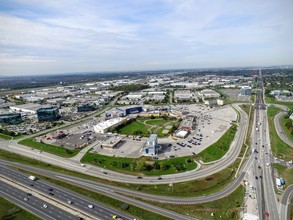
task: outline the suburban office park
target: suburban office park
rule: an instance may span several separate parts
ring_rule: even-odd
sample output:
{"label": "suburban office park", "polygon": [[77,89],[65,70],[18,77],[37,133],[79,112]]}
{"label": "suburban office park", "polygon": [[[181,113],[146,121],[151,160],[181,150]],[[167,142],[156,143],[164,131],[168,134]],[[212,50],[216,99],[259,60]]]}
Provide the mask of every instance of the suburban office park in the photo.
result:
{"label": "suburban office park", "polygon": [[[13,108],[13,115],[4,116],[3,122],[12,121],[14,126],[3,124],[3,128],[15,129],[20,125],[24,127],[18,132],[24,132],[27,126],[36,129],[20,135],[9,133],[3,134],[6,140],[0,141],[4,156],[19,162],[38,160],[38,167],[67,173],[70,177],[55,173],[55,178],[65,178],[68,184],[67,188],[82,193],[85,188],[94,190],[97,183],[107,183],[101,187],[115,187],[115,195],[107,194],[108,198],[102,201],[106,202],[120,194],[147,199],[150,206],[150,213],[158,213],[153,219],[159,219],[163,216],[173,219],[186,219],[184,213],[188,213],[188,218],[213,219],[213,215],[219,215],[234,219],[256,219],[264,213],[258,208],[262,201],[259,192],[259,180],[263,178],[262,169],[276,162],[274,177],[278,182],[276,199],[283,200],[282,193],[288,187],[283,185],[284,180],[290,184],[290,170],[293,163],[276,157],[268,163],[266,157],[269,151],[267,137],[261,133],[268,129],[264,120],[260,122],[260,118],[263,117],[262,93],[253,91],[253,86],[259,86],[259,92],[262,87],[262,75],[260,70],[256,75],[245,82],[245,86],[241,86],[237,89],[230,85],[228,90],[223,86],[222,90],[201,88],[198,90],[175,88],[159,91],[159,87],[139,90],[132,94],[110,91],[102,104],[91,105],[92,97],[85,98],[86,104],[79,104],[76,108],[66,100],[58,106],[50,107],[42,106],[42,110],[38,111],[39,106],[33,104],[21,104]],[[144,209],[146,204],[132,203],[126,196],[119,199],[123,202],[109,218],[133,218],[148,219]],[[27,167],[22,167],[42,179],[51,173]],[[53,203],[55,194],[51,192],[49,200],[43,201],[48,207]],[[57,200],[68,207],[79,201]],[[162,103],[151,103],[150,97],[155,97],[162,100]],[[247,135],[251,140],[251,147],[244,144]],[[251,102],[251,94],[255,94],[256,103]],[[20,154],[19,159],[6,151]],[[72,119],[68,118],[70,111],[75,111]],[[94,201],[88,202],[91,208],[95,209]],[[55,180],[49,180],[56,184],[66,185]],[[82,210],[82,214],[89,215],[90,211]],[[182,210],[179,204],[189,204]],[[98,91],[97,98],[104,94]],[[87,196],[91,197],[95,194],[89,192]],[[159,205],[163,210],[155,210]],[[250,125],[252,132],[247,134]],[[50,119],[50,126],[45,121]],[[161,197],[169,194],[170,198]],[[94,179],[94,183],[86,182]],[[219,203],[227,203],[225,207]],[[11,101],[18,98],[10,97]],[[266,159],[265,165],[260,164]],[[116,203],[109,204],[112,208]],[[229,202],[235,200],[235,205]],[[134,216],[129,217],[125,212]],[[124,192],[127,187],[130,191]],[[27,190],[23,184],[22,189]],[[83,179],[71,179],[80,177]],[[267,208],[273,210],[273,206]]]}

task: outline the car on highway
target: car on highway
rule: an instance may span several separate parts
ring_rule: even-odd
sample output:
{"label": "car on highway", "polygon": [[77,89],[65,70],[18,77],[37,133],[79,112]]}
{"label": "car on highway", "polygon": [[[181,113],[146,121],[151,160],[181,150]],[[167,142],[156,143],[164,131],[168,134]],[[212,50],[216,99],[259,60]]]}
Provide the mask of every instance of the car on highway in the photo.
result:
{"label": "car on highway", "polygon": [[94,207],[91,203],[90,205],[89,203],[88,208],[93,209]]}
{"label": "car on highway", "polygon": [[162,180],[162,177],[159,177],[156,179],[161,180]]}
{"label": "car on highway", "polygon": [[28,201],[29,199],[25,197],[24,200],[24,201]]}
{"label": "car on highway", "polygon": [[140,176],[137,176],[137,179],[142,179],[144,177]]}
{"label": "car on highway", "polygon": [[43,208],[47,208],[48,207],[47,204],[43,204]]}

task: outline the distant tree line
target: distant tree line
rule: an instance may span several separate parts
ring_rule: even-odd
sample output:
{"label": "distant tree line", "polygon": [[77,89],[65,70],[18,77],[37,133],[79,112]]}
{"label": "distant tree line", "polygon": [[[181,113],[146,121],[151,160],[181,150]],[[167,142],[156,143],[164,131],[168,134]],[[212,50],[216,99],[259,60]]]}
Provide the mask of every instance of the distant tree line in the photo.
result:
{"label": "distant tree line", "polygon": [[128,85],[124,85],[116,86],[112,87],[111,90],[116,91],[123,91],[129,93],[129,92],[133,92],[143,90],[149,88],[149,86],[148,85],[140,84],[126,84]]}

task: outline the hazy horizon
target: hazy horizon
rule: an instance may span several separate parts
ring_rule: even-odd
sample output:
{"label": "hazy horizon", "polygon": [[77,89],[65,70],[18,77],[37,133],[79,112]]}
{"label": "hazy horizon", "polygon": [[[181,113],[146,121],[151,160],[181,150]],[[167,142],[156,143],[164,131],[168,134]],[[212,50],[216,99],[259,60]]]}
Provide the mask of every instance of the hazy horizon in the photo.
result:
{"label": "hazy horizon", "polygon": [[0,76],[77,73],[100,72],[147,71],[163,70],[217,68],[225,68],[258,66],[293,65],[293,44],[291,39],[293,34],[293,1],[288,0],[278,1],[271,0],[245,1],[232,1],[225,0],[208,2],[199,0],[176,1],[168,0],[144,0],[140,1],[128,0],[122,2],[85,0],[63,1],[54,0],[42,2],[31,0],[2,0],[0,10]]}

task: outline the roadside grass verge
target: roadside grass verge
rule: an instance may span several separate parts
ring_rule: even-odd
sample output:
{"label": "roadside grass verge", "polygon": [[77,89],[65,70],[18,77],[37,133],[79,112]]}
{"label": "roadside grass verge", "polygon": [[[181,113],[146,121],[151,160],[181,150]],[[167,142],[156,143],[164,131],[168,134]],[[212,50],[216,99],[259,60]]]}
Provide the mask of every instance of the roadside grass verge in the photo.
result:
{"label": "roadside grass verge", "polygon": [[13,137],[11,136],[0,133],[0,139],[7,140],[12,140]]}
{"label": "roadside grass verge", "polygon": [[287,107],[291,110],[293,110],[293,102],[286,102],[278,101],[274,100],[274,98],[267,96],[265,98],[266,103],[269,104],[276,104],[283,105]]}
{"label": "roadside grass verge", "polygon": [[274,106],[269,106],[267,109],[267,113],[269,126],[269,130],[271,146],[273,154],[279,158],[287,160],[292,160],[293,158],[293,148],[292,148],[281,140],[276,131],[274,124],[274,118],[276,115],[280,110],[281,109]]}
{"label": "roadside grass verge", "polygon": [[67,158],[75,156],[81,149],[72,150],[61,147],[54,145],[38,142],[34,141],[34,139],[32,138],[28,138],[18,142],[18,144],[24,145],[29,147],[37,149],[43,151],[59,156]]}
{"label": "roadside grass verge", "polygon": [[206,203],[187,205],[182,205],[166,204],[155,202],[151,202],[152,204],[166,209],[173,210],[180,213],[199,219],[209,220],[222,219],[229,219],[234,220],[240,219],[240,214],[241,208],[240,208],[244,200],[245,189],[241,184],[236,190],[226,197],[212,202]]}
{"label": "roadside grass verge", "polygon": [[234,123],[218,141],[211,145],[207,148],[198,154],[197,156],[203,160],[205,162],[209,162],[217,160],[224,156],[227,152],[228,151],[233,140],[237,130],[237,127]]}
{"label": "roadside grass verge", "polygon": [[0,219],[3,220],[21,220],[26,219],[35,220],[39,220],[42,219],[38,217],[13,203],[1,197],[0,198]]}
{"label": "roadside grass verge", "polygon": [[287,129],[289,128],[285,125],[288,124],[292,124],[292,120],[289,118],[285,116],[282,116],[280,119],[280,124],[282,128],[282,130],[284,133],[288,138],[290,140],[293,142],[293,130]]}
{"label": "roadside grass verge", "polygon": [[166,196],[166,195],[170,196],[179,197],[190,197],[203,196],[218,192],[226,187],[234,178],[235,173],[240,163],[240,159],[237,159],[232,165],[226,168],[219,172],[200,179],[188,181],[180,183],[169,184],[153,185],[147,185],[139,184],[134,185],[132,184],[126,184],[129,189],[152,194]]}
{"label": "roadside grass verge", "polygon": [[240,159],[237,159],[233,164],[219,172],[198,180],[191,181],[179,183],[175,183],[171,185],[167,184],[150,185],[138,184],[129,184],[110,181],[107,179],[103,179],[91,176],[81,173],[74,171],[69,170],[56,166],[45,163],[37,160],[22,156],[2,150],[0,150],[0,159],[7,160],[20,163],[39,168],[77,177],[94,181],[99,182],[110,185],[117,186],[146,193],[150,193],[158,195],[166,195],[178,197],[189,196],[189,197],[196,196],[201,196],[206,195],[217,192],[222,189],[230,183],[233,179],[240,162]]}
{"label": "roadside grass verge", "polygon": [[249,118],[248,117],[249,122],[248,126],[247,135],[245,141],[245,142],[249,147],[251,144],[251,138],[250,138],[251,136],[252,128],[254,116],[254,112],[255,110],[253,106],[249,104],[243,104],[245,105],[240,105],[240,106],[247,114]]}
{"label": "roadside grass verge", "polygon": [[92,199],[99,203],[101,203],[109,206],[113,208],[118,209],[122,212],[124,212],[134,216],[139,217],[139,219],[152,219],[165,220],[169,220],[170,218],[151,212],[145,209],[140,208],[131,204],[127,204],[127,208],[124,210],[121,209],[122,205],[123,207],[124,202],[108,196],[80,187],[58,180],[41,175],[31,172],[26,171],[21,169],[19,169],[20,171],[31,174],[41,179],[57,185],[62,187],[68,190],[70,190]]}
{"label": "roadside grass verge", "polygon": [[292,184],[293,184],[293,168],[291,167],[284,166],[279,164],[273,164],[273,167],[277,169],[279,174],[279,178],[280,177],[284,178],[285,182],[285,185],[286,187]]}
{"label": "roadside grass verge", "polygon": [[161,160],[156,160],[149,158],[145,157],[135,158],[125,158],[113,157],[92,153],[87,152],[81,160],[82,163],[87,163],[103,168],[124,173],[136,175],[162,175],[178,173],[195,169],[197,165],[194,161],[194,156],[179,157]]}

